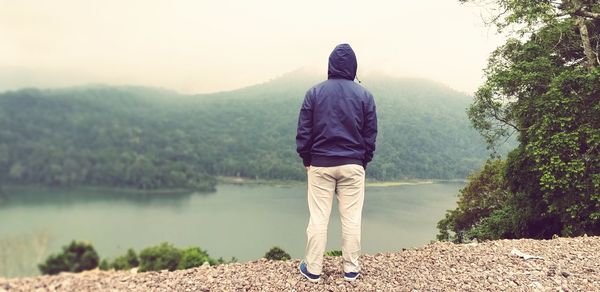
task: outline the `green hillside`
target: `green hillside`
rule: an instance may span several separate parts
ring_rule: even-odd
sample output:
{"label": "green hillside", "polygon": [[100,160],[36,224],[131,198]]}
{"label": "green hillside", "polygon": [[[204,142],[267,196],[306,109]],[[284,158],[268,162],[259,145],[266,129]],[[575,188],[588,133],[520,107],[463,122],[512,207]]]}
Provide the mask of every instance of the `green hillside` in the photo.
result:
{"label": "green hillside", "polygon": [[[219,175],[277,179],[303,179],[305,175],[300,160],[295,152],[295,131],[299,107],[307,89],[320,79],[316,76],[295,72],[265,83],[233,91],[200,95],[184,95],[161,89],[131,87],[90,86],[51,90],[26,89],[0,94],[0,180],[17,183],[38,183],[50,185],[96,185],[145,189],[181,188],[212,189],[215,183],[214,176]],[[471,98],[434,82],[416,79],[398,79],[382,76],[367,76],[362,84],[373,92],[377,103],[380,129],[375,157],[368,169],[368,177],[380,180],[390,180],[410,178],[462,178],[483,163],[487,155],[481,138],[470,126],[465,113]]]}

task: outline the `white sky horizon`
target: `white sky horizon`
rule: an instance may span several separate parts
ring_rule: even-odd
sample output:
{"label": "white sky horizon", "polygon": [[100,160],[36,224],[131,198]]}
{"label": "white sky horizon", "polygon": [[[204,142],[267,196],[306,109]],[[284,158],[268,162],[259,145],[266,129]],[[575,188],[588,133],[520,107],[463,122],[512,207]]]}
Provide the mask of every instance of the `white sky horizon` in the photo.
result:
{"label": "white sky horizon", "polygon": [[358,77],[376,72],[391,76],[429,79],[446,85],[458,91],[472,94],[482,82],[483,72],[489,54],[506,39],[493,29],[484,25],[482,8],[462,5],[456,0],[388,1],[308,1],[296,2],[276,0],[170,1],[67,0],[47,1],[22,0],[18,1],[0,0],[0,90],[11,90],[23,87],[65,87],[89,84],[130,85],[159,87],[183,93],[208,93],[238,89],[267,81],[302,68],[309,68],[326,77],[327,59],[332,49],[339,43],[349,43],[356,52],[359,66]]}

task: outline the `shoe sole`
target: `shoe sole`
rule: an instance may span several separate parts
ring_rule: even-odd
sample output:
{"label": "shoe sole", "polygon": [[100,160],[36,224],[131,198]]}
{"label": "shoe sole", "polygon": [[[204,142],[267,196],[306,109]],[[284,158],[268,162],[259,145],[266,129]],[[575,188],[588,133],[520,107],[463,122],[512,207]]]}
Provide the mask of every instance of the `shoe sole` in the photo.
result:
{"label": "shoe sole", "polygon": [[358,274],[356,277],[352,278],[351,278],[344,276],[344,280],[349,281],[347,282],[352,282],[356,280],[358,278]]}
{"label": "shoe sole", "polygon": [[300,265],[299,264],[298,268],[301,274],[302,275],[308,280],[313,283],[317,283],[320,282],[321,278],[315,279],[310,278],[310,277],[303,273],[304,272],[300,269]]}

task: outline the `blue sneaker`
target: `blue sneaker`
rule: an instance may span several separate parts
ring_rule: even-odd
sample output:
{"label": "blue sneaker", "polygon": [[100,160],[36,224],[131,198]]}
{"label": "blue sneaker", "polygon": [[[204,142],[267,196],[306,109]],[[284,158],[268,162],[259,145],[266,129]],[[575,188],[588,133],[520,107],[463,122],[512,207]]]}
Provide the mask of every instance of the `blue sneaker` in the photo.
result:
{"label": "blue sneaker", "polygon": [[305,262],[301,262],[299,266],[300,273],[307,279],[311,282],[315,283],[319,282],[321,278],[320,275],[315,275],[308,272]]}
{"label": "blue sneaker", "polygon": [[353,281],[357,279],[360,274],[359,272],[351,272],[347,273],[344,273],[344,279],[347,281]]}

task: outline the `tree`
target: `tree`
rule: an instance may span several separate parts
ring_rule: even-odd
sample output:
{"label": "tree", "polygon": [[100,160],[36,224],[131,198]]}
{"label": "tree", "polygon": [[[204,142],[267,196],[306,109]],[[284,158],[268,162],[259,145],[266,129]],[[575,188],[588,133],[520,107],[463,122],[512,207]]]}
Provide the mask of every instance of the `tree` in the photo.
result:
{"label": "tree", "polygon": [[[600,62],[599,55],[599,47],[594,45],[598,40],[598,33],[596,29],[590,34],[590,25],[595,29],[597,28],[597,23],[600,19],[600,3],[596,0],[495,0],[495,5],[496,13],[490,21],[501,30],[515,24],[521,24],[526,26],[520,32],[536,31],[541,26],[555,25],[565,20],[572,20],[573,25],[578,29],[579,41],[585,57],[584,66],[590,70],[597,67]],[[461,2],[480,2],[476,0],[458,0]],[[590,35],[594,35],[595,31],[595,41]]]}
{"label": "tree", "polygon": [[286,252],[282,249],[277,246],[273,247],[266,253],[264,257],[269,260],[279,260],[283,261],[292,259],[291,258],[291,256]]}
{"label": "tree", "polygon": [[21,179],[25,171],[24,167],[23,166],[20,162],[15,162],[11,167],[9,171],[9,176],[10,178],[18,180]]}
{"label": "tree", "polygon": [[99,258],[97,253],[90,243],[73,241],[68,245],[63,247],[62,253],[49,256],[44,263],[37,265],[43,274],[51,274],[49,275],[57,274],[61,272],[79,272],[96,268],[98,266]]}
{"label": "tree", "polygon": [[216,262],[210,258],[207,252],[203,250],[198,247],[191,247],[182,251],[182,255],[177,268],[180,269],[187,269],[200,266],[206,262],[210,264],[215,264]]}
{"label": "tree", "polygon": [[[529,215],[547,218],[549,226],[558,226],[562,235],[600,234],[600,70],[598,66],[598,49],[600,45],[600,4],[596,1],[498,0],[494,3],[500,12],[491,20],[501,31],[512,25],[522,25],[520,38],[512,38],[491,54],[485,74],[486,80],[476,93],[474,102],[467,111],[472,124],[485,138],[491,148],[495,148],[501,139],[516,133],[520,144],[511,157],[513,161],[528,161],[521,165],[522,169],[507,172],[505,178],[512,194],[529,198],[536,207],[544,207]],[[529,180],[513,175],[516,173],[526,174]],[[525,218],[524,222],[533,222],[532,218]],[[545,231],[539,236],[549,236]]]}
{"label": "tree", "polygon": [[182,252],[171,244],[165,242],[157,246],[151,247],[145,249],[140,252],[140,272],[151,271],[157,271],[167,269],[170,271],[176,270],[182,255]]}
{"label": "tree", "polygon": [[139,266],[139,260],[137,255],[133,249],[128,249],[125,255],[116,258],[113,262],[111,266],[116,270],[126,270]]}
{"label": "tree", "polygon": [[100,264],[98,266],[99,269],[105,271],[110,269],[110,265],[107,259],[102,259],[100,262]]}
{"label": "tree", "polygon": [[505,162],[501,160],[488,160],[481,170],[469,176],[469,183],[460,192],[459,198],[457,203],[458,207],[454,210],[447,211],[445,218],[438,222],[438,227],[440,234],[436,237],[440,240],[451,240],[455,242],[462,242],[476,237],[479,239],[484,239],[481,237],[491,238],[494,236],[481,236],[484,231],[480,231],[478,236],[473,236],[469,234],[473,228],[480,224],[483,219],[490,216],[493,212],[502,209],[509,196],[505,186],[503,175],[504,174]]}

